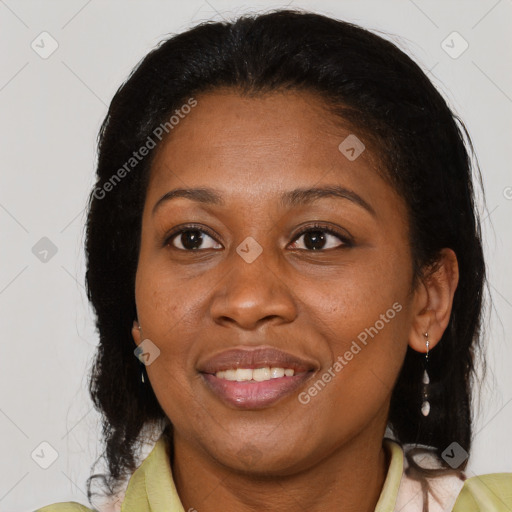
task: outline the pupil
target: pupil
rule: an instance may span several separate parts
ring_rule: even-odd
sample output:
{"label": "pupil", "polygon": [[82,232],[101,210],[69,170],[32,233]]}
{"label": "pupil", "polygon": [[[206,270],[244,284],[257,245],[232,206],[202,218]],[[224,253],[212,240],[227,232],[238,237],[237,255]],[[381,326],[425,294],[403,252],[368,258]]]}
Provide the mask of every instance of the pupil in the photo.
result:
{"label": "pupil", "polygon": [[305,234],[305,245],[309,250],[321,249],[325,241],[325,237],[322,231],[310,231]]}
{"label": "pupil", "polygon": [[181,236],[181,241],[183,246],[187,249],[193,249],[191,250],[197,249],[200,245],[202,238],[200,231],[196,230],[188,230],[190,231],[183,232]]}

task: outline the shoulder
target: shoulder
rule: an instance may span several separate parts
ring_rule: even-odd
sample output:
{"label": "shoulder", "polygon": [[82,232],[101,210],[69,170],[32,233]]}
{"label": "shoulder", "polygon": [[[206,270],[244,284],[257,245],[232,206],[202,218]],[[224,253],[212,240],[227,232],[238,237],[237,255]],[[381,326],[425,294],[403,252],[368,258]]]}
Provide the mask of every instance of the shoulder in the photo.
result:
{"label": "shoulder", "polygon": [[466,479],[454,507],[453,512],[469,512],[473,511],[506,512],[512,510],[512,473],[492,473],[473,477]]}
{"label": "shoulder", "polygon": [[94,510],[87,507],[76,502],[63,502],[57,503],[51,505],[45,506],[36,510],[35,512],[95,512]]}

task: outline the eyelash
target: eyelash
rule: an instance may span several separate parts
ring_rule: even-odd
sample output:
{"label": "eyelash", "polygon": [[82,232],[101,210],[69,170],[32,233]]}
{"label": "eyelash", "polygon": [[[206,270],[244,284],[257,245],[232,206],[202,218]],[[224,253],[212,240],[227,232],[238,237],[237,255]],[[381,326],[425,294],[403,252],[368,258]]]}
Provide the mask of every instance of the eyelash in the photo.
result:
{"label": "eyelash", "polygon": [[[329,249],[310,250],[306,249],[297,249],[297,250],[309,252],[323,252],[335,249],[340,249],[353,246],[352,240],[345,234],[331,227],[321,223],[316,223],[306,227],[294,235],[292,242],[294,242],[306,233],[313,231],[320,231],[335,236],[342,242],[341,246]],[[219,243],[216,238],[216,236],[209,228],[195,224],[191,224],[180,227],[181,228],[173,230],[169,234],[165,236],[164,246],[170,245],[174,249],[184,252],[195,252],[195,251],[176,248],[171,243],[176,236],[188,231],[198,231],[206,234]]]}

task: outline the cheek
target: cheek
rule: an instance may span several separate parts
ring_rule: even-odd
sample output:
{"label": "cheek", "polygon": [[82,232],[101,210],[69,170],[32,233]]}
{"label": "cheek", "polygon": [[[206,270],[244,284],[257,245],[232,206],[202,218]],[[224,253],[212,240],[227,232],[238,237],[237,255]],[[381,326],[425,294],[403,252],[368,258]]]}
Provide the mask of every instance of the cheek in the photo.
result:
{"label": "cheek", "polygon": [[144,337],[154,343],[160,352],[158,356],[152,364],[147,367],[147,372],[152,386],[160,401],[160,394],[163,399],[170,393],[180,396],[186,395],[183,384],[185,382],[184,373],[187,369],[184,363],[188,356],[193,340],[189,339],[193,331],[191,324],[194,313],[193,294],[190,289],[184,286],[177,285],[175,277],[171,276],[155,267],[139,265],[136,280],[136,294],[137,310]]}
{"label": "cheek", "polygon": [[[314,286],[312,282],[302,293],[305,307],[309,308],[307,315],[314,323],[314,327],[328,347],[329,357],[325,362],[315,386],[308,388],[304,402],[310,399],[310,405],[323,409],[321,414],[331,415],[334,424],[339,424],[339,418],[348,414],[362,424],[384,404],[391,391],[405,356],[410,325],[409,302],[409,289],[410,283],[408,273],[403,271],[409,263],[402,258],[396,257],[380,258],[339,272],[326,286]],[[327,385],[321,384],[324,379],[328,381]]]}
{"label": "cheek", "polygon": [[[331,359],[320,371],[300,398],[304,414],[310,418],[322,418],[323,428],[327,429],[326,437],[335,437],[341,433],[345,436],[355,435],[371,423],[372,419],[377,417],[385,421],[390,396],[404,359],[407,346],[407,325],[405,308],[398,312],[391,306],[387,308],[377,308],[378,315],[371,314],[364,318],[360,317],[358,323],[354,320],[350,323],[341,321],[338,325],[331,325],[332,330],[324,333],[329,337],[333,332],[338,335],[329,339]],[[385,320],[379,317],[382,310]]]}
{"label": "cheek", "polygon": [[404,271],[410,264],[404,253],[386,256],[380,248],[377,255],[377,251],[369,250],[360,256],[355,256],[354,261],[345,266],[339,266],[330,276],[329,280],[299,279],[294,286],[294,290],[307,310],[306,316],[315,324],[315,328],[329,339],[333,354],[343,353],[352,339],[356,339],[360,334],[362,339],[369,328],[373,333],[376,322],[379,333],[385,338],[401,323],[406,315],[403,313],[409,300],[410,278],[409,273]]}
{"label": "cheek", "polygon": [[142,260],[139,264],[136,280],[136,294],[137,310],[145,333],[153,335],[155,339],[163,343],[174,334],[175,330],[179,330],[182,323],[187,322],[187,318],[194,309],[196,290],[184,283],[180,283],[175,274],[170,271],[162,265],[146,263]]}

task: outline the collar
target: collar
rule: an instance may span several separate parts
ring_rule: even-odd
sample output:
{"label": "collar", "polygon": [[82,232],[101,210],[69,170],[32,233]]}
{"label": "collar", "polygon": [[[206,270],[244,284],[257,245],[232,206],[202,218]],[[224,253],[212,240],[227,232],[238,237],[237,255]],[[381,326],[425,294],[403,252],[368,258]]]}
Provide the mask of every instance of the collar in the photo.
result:
{"label": "collar", "polygon": [[[157,441],[149,454],[142,463],[132,475],[128,483],[121,509],[121,512],[130,512],[136,510],[140,512],[185,512],[174,483],[165,440],[162,435]],[[374,512],[387,512],[394,510],[404,466],[403,450],[398,443],[388,438],[383,438],[383,445],[388,454],[389,466],[385,482]]]}

